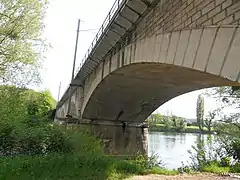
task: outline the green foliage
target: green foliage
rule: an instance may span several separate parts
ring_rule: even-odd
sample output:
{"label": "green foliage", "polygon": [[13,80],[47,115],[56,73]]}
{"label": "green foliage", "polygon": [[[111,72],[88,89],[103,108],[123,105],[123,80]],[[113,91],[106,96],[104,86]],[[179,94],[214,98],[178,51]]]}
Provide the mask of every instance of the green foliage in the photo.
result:
{"label": "green foliage", "polygon": [[163,121],[163,116],[160,114],[151,114],[148,118],[147,120],[149,124],[149,125],[162,123]]}
{"label": "green foliage", "polygon": [[[148,118],[148,122],[150,126],[150,130],[166,131],[170,131],[183,132],[185,131],[186,124],[183,118],[175,116],[176,115],[167,116],[163,116],[160,114],[153,114]],[[163,125],[165,127],[160,127],[159,125]]]}
{"label": "green foliage", "polygon": [[36,92],[30,89],[18,88],[14,86],[9,86],[3,85],[5,86],[0,86],[0,121],[8,121],[12,122],[27,121],[34,119],[43,119],[47,120],[48,118],[48,112],[55,107],[56,102],[52,97],[49,91]]}
{"label": "green foliage", "polygon": [[165,130],[170,130],[172,125],[172,122],[171,117],[167,116],[166,115],[163,119],[163,123],[165,128],[167,129]]}
{"label": "green foliage", "polygon": [[189,151],[190,157],[192,161],[190,165],[191,168],[195,170],[200,170],[206,165],[208,161],[212,161],[211,160],[207,160],[206,153],[205,145],[202,139],[198,139],[198,141],[195,146],[192,146],[192,150]]}
{"label": "green foliage", "polygon": [[236,163],[232,166],[230,168],[230,172],[235,173],[240,173],[240,163],[238,162]]}
{"label": "green foliage", "polygon": [[0,154],[5,156],[28,155],[40,155],[52,153],[85,153],[104,154],[99,140],[92,136],[88,133],[83,131],[80,129],[73,130],[69,129],[67,132],[63,131],[63,127],[43,122],[30,123],[21,123],[15,124],[11,122],[0,121]]}
{"label": "green foliage", "polygon": [[214,140],[209,136],[207,140],[202,139],[204,138],[199,138],[195,146],[193,146],[191,151],[189,151],[192,162],[187,166],[186,167],[191,169],[192,170],[215,173],[225,173],[229,172],[240,173],[240,166],[238,162],[234,162],[231,157],[226,148],[221,144],[219,144],[219,140],[218,138]]}
{"label": "green foliage", "polygon": [[15,124],[3,121],[0,121],[0,154],[5,156],[28,155],[36,155],[53,153],[57,152],[62,153],[66,152],[70,152],[72,149],[71,143],[69,142],[68,138],[64,132],[57,126],[46,124],[37,124],[33,126],[29,126],[21,123]]}
{"label": "green foliage", "polygon": [[[236,161],[240,162],[240,122],[239,124],[240,116],[240,112],[239,114],[240,106],[240,92],[239,87],[230,87],[224,86],[226,87],[218,87],[214,88],[207,92],[210,97],[216,97],[219,103],[219,107],[215,110],[220,113],[219,114],[221,119],[220,123],[217,124],[215,128],[217,132],[222,134],[224,136],[218,140],[221,145],[226,151],[229,157],[233,157]],[[225,109],[229,109],[230,108],[237,110],[233,113],[229,114],[225,114]]]}
{"label": "green foliage", "polygon": [[238,129],[235,125],[227,123],[219,122],[215,124],[214,127],[215,131],[219,134],[223,134],[227,135],[227,134],[229,135],[233,133],[235,134],[235,131],[237,134],[238,130]]}
{"label": "green foliage", "polygon": [[80,128],[80,127],[75,130],[68,129],[67,134],[70,143],[71,143],[73,150],[74,153],[90,153],[99,154],[103,154],[103,150],[101,146],[101,141],[93,136],[87,131],[84,129],[85,127]]}
{"label": "green foliage", "polygon": [[19,179],[31,179],[46,180],[71,179],[75,180],[79,179],[94,180],[119,179],[125,178],[133,174],[161,174],[174,175],[179,172],[163,169],[161,169],[156,167],[152,169],[146,169],[142,166],[134,161],[124,160],[117,159],[113,157],[109,157],[96,154],[86,153],[82,154],[71,154],[67,155],[51,154],[44,156],[35,156],[33,157],[27,156],[11,158],[1,158],[0,161],[1,166],[0,175],[0,180],[15,180],[17,174]]}
{"label": "green foliage", "polygon": [[27,116],[26,105],[24,102],[25,101],[24,96],[25,89],[16,88],[15,86],[0,86],[0,120],[9,120],[7,121],[21,120]]}
{"label": "green foliage", "polygon": [[196,112],[198,125],[200,130],[203,130],[204,124],[203,120],[204,114],[204,99],[202,95],[199,95],[197,101],[197,105]]}
{"label": "green foliage", "polygon": [[213,126],[213,120],[214,120],[216,115],[217,115],[216,111],[212,111],[214,112],[209,112],[208,116],[205,118],[204,122],[204,126],[207,128],[208,132],[211,132],[211,130]]}
{"label": "green foliage", "polygon": [[[234,92],[232,88],[233,87],[225,86],[223,87],[216,87],[211,89],[206,92],[206,94],[210,97],[216,98],[218,102],[218,106],[220,106],[214,111],[217,112],[220,117],[220,121],[221,123],[218,129],[220,133],[221,132],[233,135],[234,136],[239,136],[240,138],[240,126],[239,122],[240,116],[239,109],[240,111],[240,92],[239,88],[234,88]],[[227,108],[229,111],[230,107],[232,109],[236,109],[236,111],[230,114],[225,114]],[[221,128],[223,128],[222,132]]]}
{"label": "green foliage", "polygon": [[221,167],[219,166],[215,163],[209,163],[208,165],[204,166],[201,170],[201,171],[206,172],[220,174],[224,173],[228,173],[230,170],[230,168],[228,167]]}
{"label": "green foliage", "polygon": [[173,115],[171,118],[173,122],[173,125],[176,129],[178,125],[178,124],[177,120],[178,122],[178,120],[177,116]]}
{"label": "green foliage", "polygon": [[204,167],[209,166],[216,165],[220,167],[224,167],[229,163],[229,159],[226,153],[225,149],[224,149],[219,145],[216,144],[217,140],[215,139],[210,135],[209,134],[206,140],[203,136],[199,136],[196,143],[189,152],[191,160],[192,160],[190,165],[191,169],[198,170],[202,171]]}
{"label": "green foliage", "polygon": [[184,132],[186,124],[187,123],[185,123],[183,118],[179,117],[173,115],[171,118],[173,122],[173,126],[177,132]]}
{"label": "green foliage", "polygon": [[97,179],[102,180],[110,178],[112,174],[117,177],[121,174],[130,174],[135,173],[137,174],[143,172],[143,169],[138,165],[124,161],[116,161],[112,158],[98,155],[90,154],[67,155],[51,154],[46,156],[25,157],[21,157],[10,159],[1,159],[2,163],[0,177],[0,179],[6,179],[10,180],[16,179],[16,174],[18,175],[18,179],[35,179],[44,180],[49,179],[53,180],[62,179]]}
{"label": "green foliage", "polygon": [[34,92],[36,91],[29,90],[29,92],[26,92],[27,101],[28,115],[33,116],[39,117],[43,117],[47,116],[48,112],[54,108],[56,104],[56,102],[51,95],[50,91],[46,90],[47,91],[38,92]]}
{"label": "green foliage", "polygon": [[229,105],[236,107],[236,108],[239,107],[240,96],[240,92],[239,88],[235,88],[233,92],[233,90],[232,87],[228,86],[222,86],[224,87],[219,87],[211,88],[210,90],[206,91],[206,94],[211,97],[218,98],[216,99],[220,102],[218,103],[223,103],[222,105],[226,104]]}
{"label": "green foliage", "polygon": [[177,175],[179,172],[176,170],[171,170],[163,168],[153,167],[153,168],[149,170],[145,170],[144,173],[145,174],[155,174],[170,175]]}
{"label": "green foliage", "polygon": [[191,168],[189,166],[185,165],[184,164],[182,161],[182,166],[177,169],[179,171],[177,172],[184,173],[182,172],[189,173],[191,172]]}
{"label": "green foliage", "polygon": [[153,154],[149,157],[148,155],[137,154],[133,156],[128,158],[128,160],[129,160],[135,163],[140,165],[141,166],[145,168],[143,169],[147,169],[151,170],[153,168],[161,168],[159,167],[163,168],[164,166],[164,162],[161,160],[159,160],[159,156],[157,154]]}
{"label": "green foliage", "polygon": [[[105,156],[100,148],[100,141],[93,137],[88,132],[82,132],[81,128],[76,130],[69,130],[66,132],[67,140],[70,144],[67,149],[70,151],[63,151],[65,152],[56,151],[58,148],[59,137],[60,129],[56,129],[57,133],[55,132],[53,136],[47,136],[52,138],[57,144],[53,143],[52,149],[56,149],[52,153],[43,155],[25,156],[3,157],[0,158],[1,169],[0,172],[0,179],[6,179],[8,180],[15,179],[17,174],[19,179],[36,179],[43,180],[47,179],[51,180],[64,179],[99,179],[103,180],[108,179],[120,179],[125,178],[133,174],[177,174],[177,171],[173,171],[159,168],[155,156],[150,157],[137,155],[132,158],[125,160],[115,157]],[[38,150],[38,145],[34,147]],[[61,141],[61,144],[67,144]]]}
{"label": "green foliage", "polygon": [[230,167],[231,163],[231,159],[228,157],[224,157],[222,158],[221,158],[220,162],[220,166],[223,167]]}
{"label": "green foliage", "polygon": [[232,139],[229,144],[228,143],[225,147],[227,151],[227,153],[230,154],[228,155],[232,157],[239,162],[240,162],[240,138],[236,137]]}
{"label": "green foliage", "polygon": [[13,1],[5,0],[0,0],[0,7],[1,11],[0,16],[0,82],[4,83],[8,83],[20,85],[26,85],[30,83],[35,83],[39,81],[39,75],[40,59],[41,59],[46,46],[44,42],[41,38],[41,33],[42,35],[44,25],[43,22],[44,15],[47,7],[47,0],[17,0]]}

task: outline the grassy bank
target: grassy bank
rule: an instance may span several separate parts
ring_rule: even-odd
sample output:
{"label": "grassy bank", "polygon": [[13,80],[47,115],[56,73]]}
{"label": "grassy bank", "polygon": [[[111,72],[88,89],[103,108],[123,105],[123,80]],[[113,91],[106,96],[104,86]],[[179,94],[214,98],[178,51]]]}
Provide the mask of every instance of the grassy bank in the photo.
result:
{"label": "grassy bank", "polygon": [[121,179],[130,176],[134,174],[147,174],[149,173],[166,174],[170,175],[178,173],[176,171],[172,171],[156,168],[152,169],[152,170],[144,168],[141,164],[133,161],[122,160],[111,157],[99,155],[89,154],[74,154],[68,155],[52,154],[47,156],[27,157],[7,158],[3,158],[0,160],[1,164],[0,180],[15,180],[17,176],[21,180],[29,179],[48,180],[55,180],[60,179],[65,180],[69,179],[78,180],[76,179],[91,180]]}
{"label": "grassy bank", "polygon": [[[174,175],[178,174],[178,170],[169,170],[153,166],[151,162],[149,164],[149,159],[143,156],[137,156],[130,158],[132,159],[125,160],[121,157],[114,157],[105,155],[102,150],[99,140],[92,136],[88,133],[77,130],[69,131],[65,134],[67,137],[67,142],[65,141],[71,148],[68,152],[59,152],[44,154],[32,155],[34,156],[26,155],[20,155],[13,157],[0,157],[0,180],[15,180],[16,178],[20,180],[30,179],[47,180],[99,180],[114,180],[123,179],[135,175],[159,174],[166,175]],[[224,172],[234,172],[232,168],[221,167],[217,164],[209,164],[208,166],[204,166],[201,171],[217,173]],[[56,139],[62,136],[54,136]],[[234,167],[234,169],[239,168],[240,166]]]}
{"label": "grassy bank", "polygon": [[[80,180],[78,179],[87,180],[97,180],[118,179],[122,179],[134,175],[139,175],[152,173],[155,174],[163,174],[170,175],[177,174],[178,172],[155,167],[151,168],[149,167],[148,158],[141,156],[137,156],[128,160],[122,159],[124,158],[108,156],[103,153],[99,140],[92,136],[88,133],[77,130],[66,132],[67,140],[66,142],[71,149],[67,152],[59,152],[44,154],[32,155],[22,155],[3,157],[0,158],[0,180],[15,180],[16,178],[20,180],[32,179],[45,180]],[[59,138],[56,135],[55,138]]]}
{"label": "grassy bank", "polygon": [[171,126],[168,128],[166,128],[164,124],[153,124],[155,125],[150,125],[149,127],[149,131],[158,132],[176,132],[191,133],[198,133],[209,134],[209,133],[205,127],[202,132],[201,130],[200,130],[198,126],[186,126],[185,129],[181,130],[176,129],[175,127]]}
{"label": "grassy bank", "polygon": [[82,179],[91,180],[110,179],[126,177],[131,174],[140,174],[144,173],[144,169],[139,165],[129,162],[121,160],[117,160],[113,158],[99,155],[91,154],[72,154],[66,155],[54,154],[43,156],[31,157],[3,158],[1,160],[1,167],[0,180],[15,180],[17,175],[18,179],[22,180],[29,179],[47,180],[68,179]]}

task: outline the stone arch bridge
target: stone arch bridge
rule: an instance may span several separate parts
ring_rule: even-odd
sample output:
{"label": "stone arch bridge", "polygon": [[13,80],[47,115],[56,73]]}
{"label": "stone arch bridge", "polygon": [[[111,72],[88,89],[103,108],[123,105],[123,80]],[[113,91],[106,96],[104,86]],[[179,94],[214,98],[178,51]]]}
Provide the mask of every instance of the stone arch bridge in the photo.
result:
{"label": "stone arch bridge", "polygon": [[95,39],[74,79],[57,106],[56,119],[65,118],[67,114],[81,122],[89,122],[95,135],[101,135],[103,139],[108,140],[108,153],[117,154],[133,153],[137,151],[146,152],[147,147],[146,140],[147,128],[142,125],[146,118],[155,110],[164,103],[177,96],[191,91],[214,86],[240,86],[240,0],[117,0],[114,5],[115,9],[110,12]]}

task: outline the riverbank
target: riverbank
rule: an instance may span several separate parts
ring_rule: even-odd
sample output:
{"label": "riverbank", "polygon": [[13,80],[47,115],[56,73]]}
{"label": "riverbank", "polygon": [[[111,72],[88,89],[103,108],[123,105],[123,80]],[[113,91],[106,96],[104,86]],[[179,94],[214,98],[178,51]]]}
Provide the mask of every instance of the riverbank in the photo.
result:
{"label": "riverbank", "polygon": [[[25,138],[15,130],[15,141],[10,141],[13,134],[5,135],[5,140],[9,139],[9,142],[25,142],[25,145],[29,145],[26,150],[16,153],[21,144],[11,143],[9,147],[12,153],[11,155],[0,156],[1,171],[0,176],[0,180],[16,180],[16,174],[19,180],[31,179],[46,180],[56,180],[61,179],[66,180],[70,179],[75,180],[81,179],[86,180],[111,180],[128,178],[134,175],[139,175],[158,174],[171,176],[169,175],[178,175],[181,170],[170,170],[163,168],[157,167],[158,163],[156,159],[137,155],[124,159],[121,157],[116,157],[105,155],[102,149],[100,140],[94,137],[84,129],[80,128],[64,131],[60,128],[52,126],[47,126],[43,125],[28,129],[23,128],[21,132],[25,132],[32,131]],[[50,143],[50,145],[46,144],[43,149],[39,145],[44,142]],[[42,151],[36,152],[37,147]],[[27,149],[31,153],[26,152]],[[12,145],[19,145],[13,147]]]}
{"label": "riverbank", "polygon": [[157,167],[152,169],[147,167],[148,163],[144,159],[132,160],[124,160],[119,158],[107,156],[102,154],[84,153],[77,154],[51,154],[44,156],[28,156],[0,158],[1,169],[0,178],[2,180],[15,180],[17,175],[18,179],[21,180],[31,179],[46,180],[70,179],[74,180],[81,179],[86,180],[90,180],[123,179],[135,175],[152,174],[152,173],[156,174],[175,175],[179,173],[175,170],[170,170],[158,168]]}
{"label": "riverbank", "polygon": [[[195,172],[192,174],[179,174],[179,172],[175,170],[169,170],[161,168],[153,167],[155,168],[147,168],[144,160],[124,160],[113,157],[103,155],[99,155],[88,153],[83,154],[71,154],[65,155],[57,154],[53,154],[45,156],[40,156],[30,157],[30,156],[10,158],[0,158],[1,169],[0,180],[16,180],[16,174],[19,180],[31,179],[46,180],[56,180],[60,179],[67,180],[69,179],[74,180],[114,180],[118,179],[133,180],[155,180],[159,179],[166,180],[203,180],[201,179],[210,180],[214,179],[219,180],[225,179],[230,180],[234,179],[232,177],[213,174],[201,172],[202,173]],[[236,175],[234,178],[236,179]]]}
{"label": "riverbank", "polygon": [[[9,145],[17,145],[14,147],[12,146],[8,148],[14,153],[9,155],[1,156],[0,159],[1,170],[0,177],[1,180],[16,180],[16,175],[19,180],[33,179],[44,180],[56,180],[60,179],[65,180],[69,179],[76,180],[80,179],[87,180],[100,180],[123,179],[135,175],[152,174],[150,173],[173,175],[178,173],[177,171],[158,168],[150,168],[149,160],[147,156],[135,156],[130,158],[124,159],[121,157],[116,157],[105,155],[102,149],[100,140],[94,137],[80,128],[75,130],[70,130],[65,132],[56,127],[56,129],[51,126],[47,126],[48,128],[43,132],[44,127],[40,126],[39,128],[35,127],[32,130],[40,133],[36,134],[30,133],[26,138],[22,138],[15,130],[15,142],[25,142],[25,146],[27,144],[27,140],[32,143],[27,148],[28,152],[26,151],[16,152],[20,146],[12,143]],[[40,148],[41,143],[48,142],[49,144],[51,140],[51,144],[44,151],[37,153],[35,149]],[[13,140],[8,135],[3,138],[6,140]],[[45,134],[48,139],[45,141],[44,137]]]}
{"label": "riverbank", "polygon": [[206,134],[213,134],[213,131],[209,132],[205,127],[202,132],[201,130],[200,130],[198,126],[187,126],[183,129],[176,129],[175,127],[171,126],[167,128],[164,124],[153,124],[155,125],[150,125],[149,127],[149,131],[156,132],[172,132],[185,133],[189,133]]}
{"label": "riverbank", "polygon": [[[79,153],[75,151],[67,154],[57,153],[45,155],[33,156],[21,156],[0,158],[1,169],[0,178],[2,180],[16,180],[16,173],[19,180],[31,179],[46,180],[56,180],[61,179],[65,180],[69,179],[76,180],[80,179],[85,180],[110,180],[123,179],[136,180],[147,179],[152,180],[161,178],[162,179],[177,179],[181,180],[180,177],[186,177],[189,175],[181,176],[179,175],[179,171],[166,169],[157,167],[151,168],[149,159],[143,156],[139,156],[126,160],[116,157],[108,156],[99,151],[99,147],[98,142],[93,139],[92,137],[85,134],[76,134],[81,136],[81,143],[78,149]],[[156,175],[150,175],[152,174],[158,174]],[[138,176],[132,176],[134,175],[140,175]]]}

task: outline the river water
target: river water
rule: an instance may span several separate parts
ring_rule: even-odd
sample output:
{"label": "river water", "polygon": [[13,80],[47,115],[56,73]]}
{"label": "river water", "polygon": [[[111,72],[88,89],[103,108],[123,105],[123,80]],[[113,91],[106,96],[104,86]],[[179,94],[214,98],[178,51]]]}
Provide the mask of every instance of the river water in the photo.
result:
{"label": "river water", "polygon": [[188,152],[195,143],[199,138],[204,138],[204,139],[208,136],[206,135],[197,134],[189,133],[173,133],[153,132],[149,132],[148,141],[148,154],[150,157],[153,153],[158,155],[159,159],[163,161],[166,168],[171,169],[177,168],[181,166],[183,161],[184,165],[191,161],[190,156]]}

